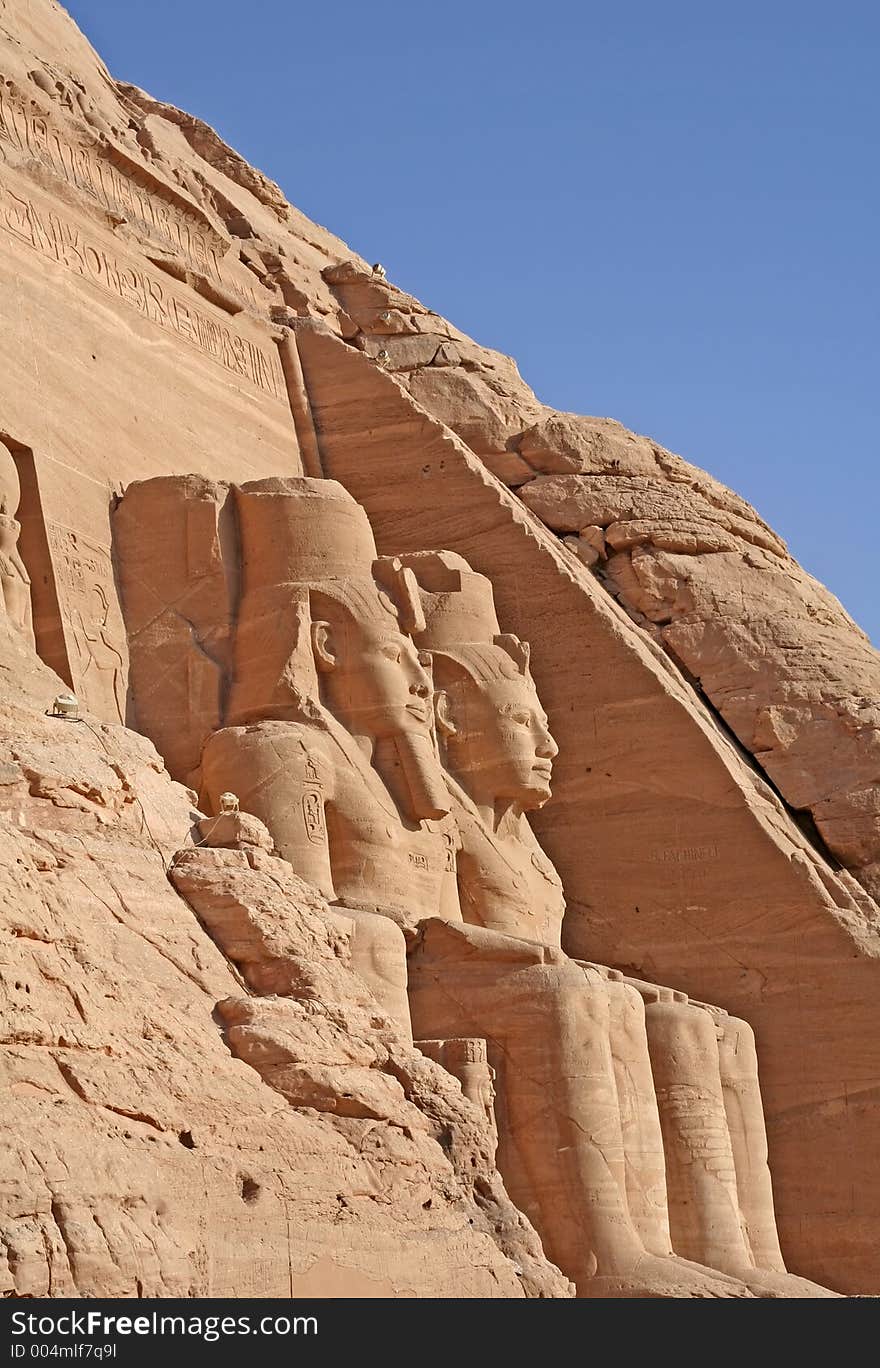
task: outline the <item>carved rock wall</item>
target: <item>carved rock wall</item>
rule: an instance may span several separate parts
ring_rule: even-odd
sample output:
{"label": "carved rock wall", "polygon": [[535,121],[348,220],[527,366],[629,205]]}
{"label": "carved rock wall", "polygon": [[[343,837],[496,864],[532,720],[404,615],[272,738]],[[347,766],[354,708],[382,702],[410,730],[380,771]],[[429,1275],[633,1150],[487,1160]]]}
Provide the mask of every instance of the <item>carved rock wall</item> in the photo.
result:
{"label": "carved rock wall", "polygon": [[[416,550],[430,538],[458,551],[493,581],[500,619],[533,645],[533,671],[561,751],[554,765],[553,800],[533,821],[564,882],[569,906],[562,937],[569,953],[632,969],[639,977],[678,985],[697,999],[720,1002],[753,1024],[760,1046],[763,1088],[780,1234],[788,1265],[832,1286],[854,1290],[872,1276],[876,1216],[868,1178],[880,1133],[872,1098],[880,1063],[877,1051],[878,908],[851,875],[833,871],[652,637],[634,623],[581,561],[559,542],[451,431],[428,415],[396,380],[321,330],[305,323],[297,333],[326,474],[343,482],[368,509],[380,550]],[[855,1191],[843,1172],[862,1175]]]}
{"label": "carved rock wall", "polygon": [[[150,702],[131,698],[109,533],[112,495],[124,482],[184,471],[221,482],[300,472],[337,478],[367,507],[382,552],[448,545],[493,579],[504,625],[534,643],[533,669],[560,746],[553,801],[535,821],[569,896],[566,947],[723,1003],[757,1028],[780,1228],[788,1265],[843,1290],[877,1290],[877,907],[836,859],[877,889],[877,657],[834,600],[799,569],[752,509],[695,468],[608,421],[554,414],[535,399],[510,360],[479,346],[368,268],[197,119],[114,80],[55,0],[0,2],[0,294],[4,300],[0,436],[15,458],[22,490],[20,548],[33,586],[36,647],[56,678],[8,632],[0,673],[9,700],[11,848],[3,866],[11,918],[29,918],[12,942],[32,978],[10,968],[11,1038],[3,1054],[14,1075],[13,1189],[20,1195],[9,1275],[16,1286],[50,1290],[290,1290],[287,1250],[297,1290],[522,1290],[463,1193],[425,1210],[406,1174],[389,1206],[333,1119],[287,1107],[224,1044],[209,1012],[242,986],[167,882],[149,828],[169,855],[190,809],[138,739],[116,727],[60,745],[42,711],[62,682],[79,693],[93,721],[135,720]],[[200,686],[181,690],[199,723],[210,724],[213,652],[223,637],[223,596],[207,575],[191,660]],[[751,753],[791,806],[811,812],[827,848],[810,843],[750,761]],[[184,611],[157,624],[142,602],[139,643],[147,651],[165,628],[189,632]],[[441,1152],[422,1187],[457,1182]],[[348,1182],[341,1209],[326,1180],[338,1159]],[[351,1255],[341,1273],[332,1262],[344,1226]]]}
{"label": "carved rock wall", "polygon": [[[491,584],[455,553],[426,552],[379,560],[365,513],[337,481],[296,477],[226,488],[190,476],[135,482],[125,491],[113,522],[123,596],[132,628],[132,681],[160,741],[187,736],[193,721],[186,695],[170,686],[190,668],[190,636],[177,630],[177,613],[157,615],[158,637],[149,651],[140,642],[142,593],[178,608],[192,604],[191,628],[226,622],[229,689],[251,724],[227,728],[218,714],[202,753],[201,786],[211,815],[199,819],[200,842],[211,848],[180,851],[169,873],[260,996],[283,1000],[218,1004],[228,1044],[291,1102],[320,1103],[339,1115],[380,1118],[415,1086],[430,1116],[448,1117],[449,1081],[400,1051],[416,1030],[492,1125],[478,1153],[457,1145],[468,1181],[481,1178],[492,1150],[518,1207],[534,1222],[547,1250],[584,1296],[822,1296],[817,1286],[786,1274],[777,1239],[755,1051],[748,1026],[704,1005],[688,1005],[684,993],[621,982],[621,972],[566,960],[558,941],[565,908],[561,882],[538,845],[524,814],[547,802],[556,747],[527,665],[529,644],[499,630]],[[400,1032],[399,1040],[346,980],[331,954],[347,956]],[[149,533],[158,509],[188,555],[182,563]],[[242,583],[243,593],[225,616],[206,584]],[[236,515],[217,564],[217,527],[230,503]],[[201,542],[179,535],[194,511]],[[337,897],[332,911],[316,896],[316,885]],[[273,843],[311,888],[273,853]]]}

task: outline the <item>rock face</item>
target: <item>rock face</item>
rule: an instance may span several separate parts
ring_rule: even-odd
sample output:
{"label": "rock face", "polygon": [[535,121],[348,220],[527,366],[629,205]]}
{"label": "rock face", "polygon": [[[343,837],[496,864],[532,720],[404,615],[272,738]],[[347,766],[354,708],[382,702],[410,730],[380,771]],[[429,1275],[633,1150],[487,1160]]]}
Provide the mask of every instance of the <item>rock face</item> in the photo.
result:
{"label": "rock face", "polygon": [[518,447],[538,475],[518,487],[521,499],[553,532],[578,535],[569,544],[629,612],[687,671],[792,808],[810,814],[829,851],[875,896],[880,890],[880,657],[836,599],[792,560],[782,542],[743,501],[696,468],[610,422],[559,415],[525,430]]}
{"label": "rock face", "polygon": [[880,663],[868,640],[747,504],[701,471],[609,420],[554,413],[534,398],[510,359],[478,346],[292,208],[279,188],[195,118],[113,79],[55,0],[0,5],[0,292],[4,300],[0,435],[0,842],[5,929],[3,1065],[8,1077],[3,1286],[13,1295],[572,1295],[794,1296],[877,1289],[880,993]]}
{"label": "rock face", "polygon": [[[504,1193],[492,1161],[493,1143],[484,1115],[463,1097],[456,1081],[400,1039],[351,967],[350,923],[328,919],[323,900],[278,859],[256,849],[175,851],[196,818],[190,794],[170,780],[150,743],[116,725],[47,719],[31,699],[7,689],[2,716],[2,829],[4,932],[2,1058],[6,1095],[2,1274],[4,1294],[18,1296],[567,1295],[568,1284],[544,1258],[537,1238]],[[45,670],[38,677],[38,698],[51,697],[59,683]],[[251,997],[248,982],[259,978],[261,991],[289,996]]]}

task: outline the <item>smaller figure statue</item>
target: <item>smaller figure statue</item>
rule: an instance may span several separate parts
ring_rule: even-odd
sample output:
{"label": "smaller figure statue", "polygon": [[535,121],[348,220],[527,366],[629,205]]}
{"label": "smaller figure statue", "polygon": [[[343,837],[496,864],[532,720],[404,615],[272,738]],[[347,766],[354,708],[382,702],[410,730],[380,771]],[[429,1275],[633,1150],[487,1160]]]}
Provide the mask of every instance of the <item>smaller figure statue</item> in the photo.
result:
{"label": "smaller figure statue", "polygon": [[91,588],[86,605],[76,608],[76,620],[73,626],[73,638],[79,661],[79,686],[85,697],[94,699],[94,707],[102,700],[114,708],[120,723],[125,724],[126,706],[125,658],[113,638],[110,623],[111,607],[109,598],[103,586],[96,583]]}
{"label": "smaller figure statue", "polygon": [[32,648],[35,644],[33,628],[30,579],[18,549],[18,543],[21,526],[11,512],[11,500],[9,494],[3,493],[0,497],[0,586],[2,590],[2,603],[9,621],[25,638]]}
{"label": "smaller figure statue", "polygon": [[463,1095],[476,1105],[485,1116],[497,1149],[497,1126],[495,1116],[495,1071],[488,1061],[486,1041],[479,1038],[461,1037],[459,1038],[415,1041],[417,1048],[456,1077],[461,1084]]}

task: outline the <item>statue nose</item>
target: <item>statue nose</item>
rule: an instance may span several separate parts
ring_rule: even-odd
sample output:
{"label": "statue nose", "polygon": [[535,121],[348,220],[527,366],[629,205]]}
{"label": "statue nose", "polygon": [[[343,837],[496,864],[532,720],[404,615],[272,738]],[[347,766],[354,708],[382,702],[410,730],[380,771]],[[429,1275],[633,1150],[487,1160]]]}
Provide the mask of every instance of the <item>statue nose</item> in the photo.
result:
{"label": "statue nose", "polygon": [[410,692],[422,699],[427,699],[430,693],[429,685],[425,682],[414,682],[410,687]]}
{"label": "statue nose", "polygon": [[539,742],[537,749],[537,755],[543,759],[554,759],[558,754],[558,747],[549,731],[544,730]]}

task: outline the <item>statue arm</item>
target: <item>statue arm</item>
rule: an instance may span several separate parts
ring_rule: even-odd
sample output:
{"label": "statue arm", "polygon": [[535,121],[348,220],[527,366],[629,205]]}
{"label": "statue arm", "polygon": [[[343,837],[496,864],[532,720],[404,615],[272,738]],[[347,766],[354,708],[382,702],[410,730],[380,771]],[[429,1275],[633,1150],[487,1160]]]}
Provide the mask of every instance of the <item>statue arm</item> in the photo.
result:
{"label": "statue arm", "polygon": [[556,963],[566,958],[562,952],[535,942],[522,939],[488,928],[457,921],[444,921],[438,918],[426,918],[419,923],[420,939],[425,946],[429,946],[432,956],[455,959],[470,958],[482,958],[496,963],[529,964]]}

